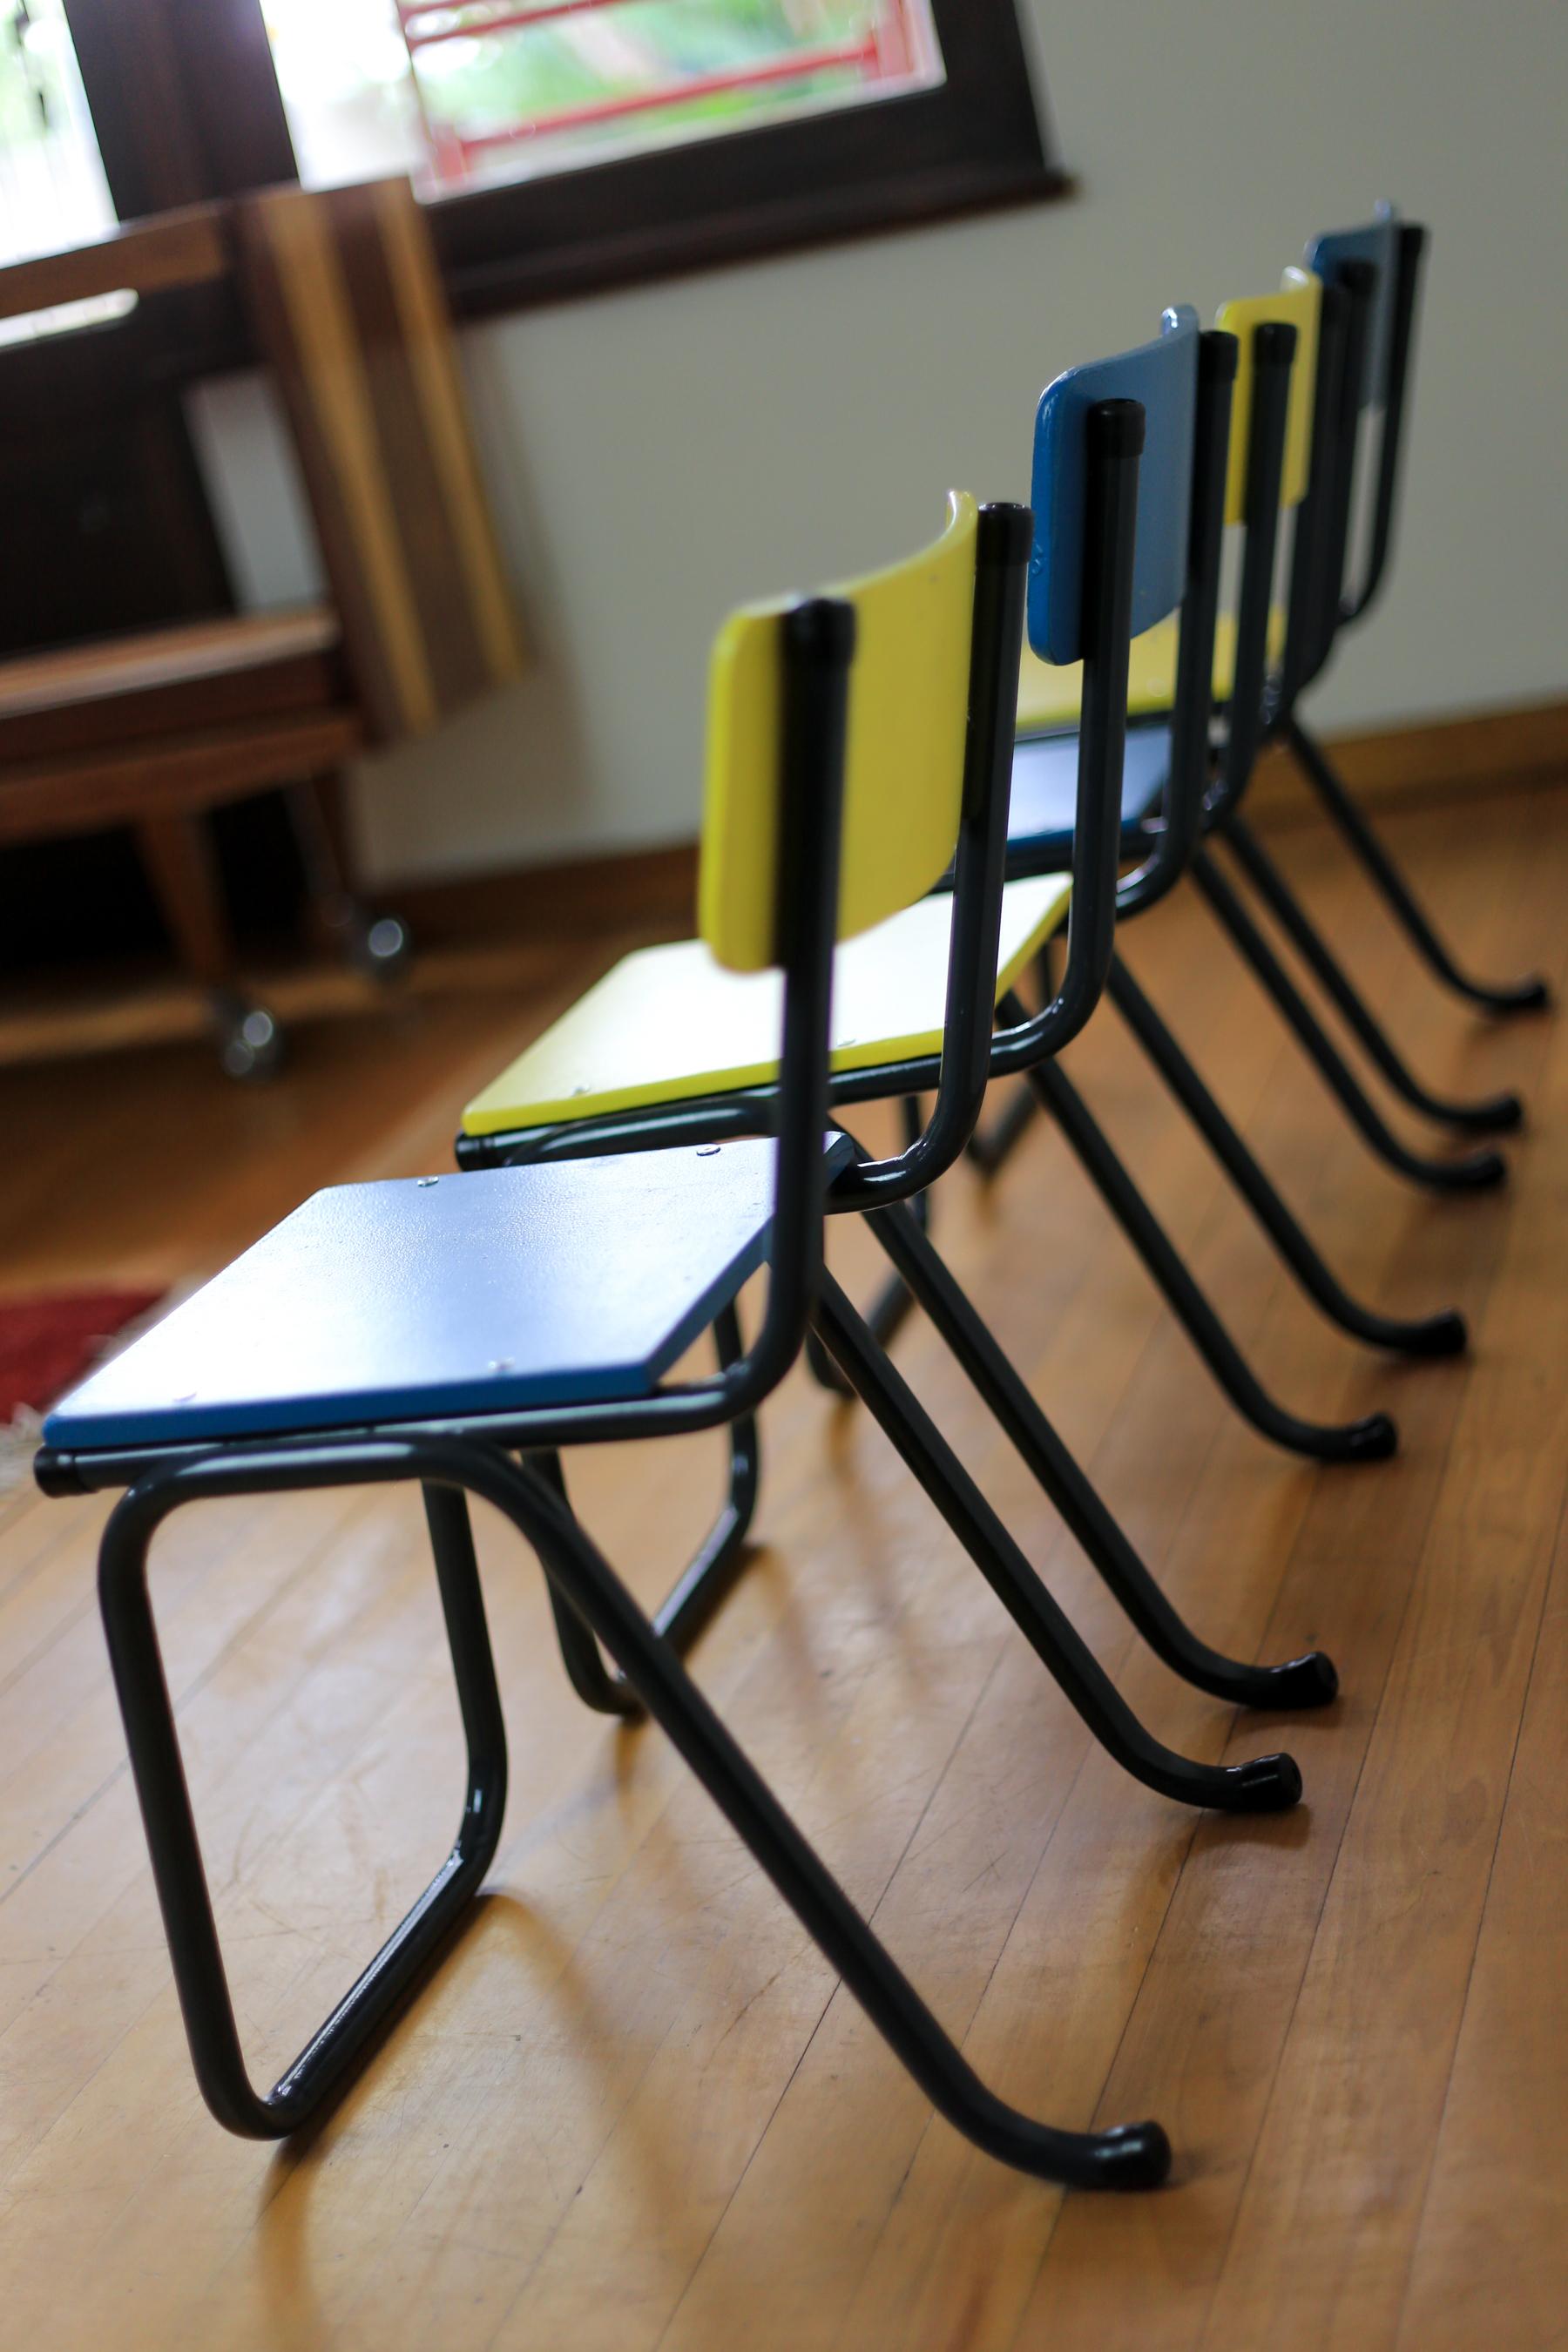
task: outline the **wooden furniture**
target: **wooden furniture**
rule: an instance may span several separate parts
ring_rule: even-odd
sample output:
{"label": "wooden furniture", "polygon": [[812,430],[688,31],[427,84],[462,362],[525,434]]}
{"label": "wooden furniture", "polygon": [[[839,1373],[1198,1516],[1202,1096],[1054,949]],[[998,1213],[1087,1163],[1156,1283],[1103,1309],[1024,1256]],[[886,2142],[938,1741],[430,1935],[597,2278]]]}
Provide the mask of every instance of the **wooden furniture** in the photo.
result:
{"label": "wooden furniture", "polygon": [[330,600],[286,612],[228,615],[0,662],[0,843],[129,824],[184,964],[210,996],[225,1067],[240,1076],[267,1066],[278,1051],[277,1024],[239,989],[205,814],[218,804],[274,786],[287,792],[317,929],[374,971],[395,970],[407,950],[401,924],[370,919],[355,899],[341,807],[342,772],[353,755],[426,731],[473,697],[521,674],[525,648],[480,484],[447,310],[421,212],[406,182],[390,181],[321,194],[287,187],[131,225],[96,245],[0,270],[0,319],[128,287],[142,299],[233,278],[260,356],[278,385],[318,535]]}

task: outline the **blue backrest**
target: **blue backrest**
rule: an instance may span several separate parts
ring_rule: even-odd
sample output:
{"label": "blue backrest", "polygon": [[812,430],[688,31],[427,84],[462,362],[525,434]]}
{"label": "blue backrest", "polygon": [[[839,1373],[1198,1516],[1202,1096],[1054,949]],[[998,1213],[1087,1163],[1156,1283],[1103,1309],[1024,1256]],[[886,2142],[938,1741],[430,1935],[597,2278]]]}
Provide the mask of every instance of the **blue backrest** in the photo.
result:
{"label": "blue backrest", "polygon": [[1056,379],[1041,396],[1036,423],[1032,499],[1036,520],[1028,581],[1027,635],[1033,652],[1053,665],[1073,664],[1083,657],[1081,599],[1087,469],[1085,460],[1088,411],[1103,401],[1125,399],[1141,403],[1145,412],[1145,440],[1139,481],[1131,623],[1135,637],[1169,614],[1181,601],[1185,583],[1200,330],[1196,310],[1184,305],[1163,313],[1160,337],[1130,352],[1072,368]]}
{"label": "blue backrest", "polygon": [[1350,229],[1324,233],[1316,237],[1307,250],[1307,266],[1326,283],[1333,283],[1339,265],[1348,261],[1364,261],[1375,268],[1377,278],[1367,331],[1364,374],[1357,406],[1384,406],[1386,403],[1398,253],[1397,217],[1392,205],[1379,203],[1373,222]]}

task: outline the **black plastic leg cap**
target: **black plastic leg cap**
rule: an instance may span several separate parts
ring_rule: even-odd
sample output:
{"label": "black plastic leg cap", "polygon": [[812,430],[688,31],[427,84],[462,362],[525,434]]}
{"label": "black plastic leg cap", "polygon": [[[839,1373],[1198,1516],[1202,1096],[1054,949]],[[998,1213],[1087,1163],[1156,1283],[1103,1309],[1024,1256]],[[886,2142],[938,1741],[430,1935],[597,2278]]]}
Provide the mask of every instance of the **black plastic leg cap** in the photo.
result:
{"label": "black plastic leg cap", "polygon": [[1340,1682],[1337,1668],[1326,1654],[1315,1650],[1274,1668],[1268,1699],[1276,1706],[1300,1708],[1327,1706],[1338,1696]]}
{"label": "black plastic leg cap", "polygon": [[1120,2190],[1136,2190],[1158,2187],[1168,2179],[1172,2162],[1172,2147],[1166,2133],[1158,2122],[1150,2121],[1136,2125],[1118,2126],[1107,2131],[1102,2137],[1100,2186]]}
{"label": "black plastic leg cap", "polygon": [[1468,1189],[1479,1190],[1495,1189],[1505,1181],[1509,1171],[1507,1160],[1497,1151],[1486,1151],[1476,1154],[1466,1160],[1453,1163],[1456,1181]]}
{"label": "black plastic leg cap", "polygon": [[1359,1461],[1386,1459],[1396,1454],[1398,1444],[1397,1427],[1392,1417],[1382,1412],[1365,1416],[1352,1426],[1349,1433],[1348,1457]]}
{"label": "black plastic leg cap", "polygon": [[1292,1809],[1300,1800],[1304,1790],[1300,1771],[1294,1759],[1286,1752],[1255,1758],[1236,1769],[1236,1790],[1239,1801],[1233,1808],[1239,1811],[1272,1812]]}
{"label": "black plastic leg cap", "polygon": [[1419,1352],[1435,1357],[1463,1354],[1468,1344],[1468,1330],[1464,1316],[1458,1309],[1446,1309],[1434,1315],[1419,1327],[1420,1343]]}

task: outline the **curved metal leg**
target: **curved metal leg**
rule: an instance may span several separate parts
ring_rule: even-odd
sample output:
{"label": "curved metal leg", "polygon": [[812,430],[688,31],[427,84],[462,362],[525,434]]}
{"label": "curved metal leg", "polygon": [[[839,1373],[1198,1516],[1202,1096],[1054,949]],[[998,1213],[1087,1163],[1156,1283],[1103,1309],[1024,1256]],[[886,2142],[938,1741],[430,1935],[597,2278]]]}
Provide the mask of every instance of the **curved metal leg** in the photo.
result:
{"label": "curved metal leg", "polygon": [[1240,1766],[1210,1767],[1179,1756],[1153,1738],[1114,1687],[942,1435],[832,1277],[826,1276],[816,1312],[823,1337],[867,1406],[1095,1738],[1135,1779],[1180,1802],[1227,1811],[1276,1811],[1295,1805],[1301,1794],[1300,1772],[1292,1759],[1280,1753],[1258,1757]]}
{"label": "curved metal leg", "polygon": [[1030,1072],[1030,1082],[1230,1401],[1260,1433],[1289,1450],[1318,1460],[1356,1462],[1386,1458],[1395,1451],[1398,1436],[1392,1418],[1380,1412],[1342,1425],[1309,1423],[1280,1406],[1261,1386],[1079,1097],[1056,1064],[1045,1064]]}
{"label": "curved metal leg", "polygon": [[[887,1346],[905,1321],[912,1301],[903,1285],[895,1277],[885,1286],[868,1312],[867,1322],[880,1345]],[[805,1350],[808,1366],[818,1385],[847,1400],[854,1394],[815,1329],[808,1332]],[[919,1140],[923,1123],[921,1103],[917,1097],[905,1097],[900,1104],[906,1147]],[[929,1191],[918,1194],[911,1204],[923,1230],[929,1228],[931,1200]]]}
{"label": "curved metal leg", "polygon": [[[135,1554],[165,1510],[194,1496],[419,1478],[427,1486],[475,1492],[506,1515],[536,1551],[553,1587],[619,1666],[648,1715],[657,1720],[877,2028],[940,2113],[986,2153],[1035,2176],[1078,2186],[1129,2189],[1156,2185],[1169,2172],[1170,2143],[1153,2122],[1092,2133],[1062,2132],[1012,2109],[982,2083],[691,1681],[673,1649],[650,1623],[558,1498],[537,1478],[478,1441],[392,1438],[216,1457],[153,1474],[119,1506],[120,1543]],[[163,1896],[169,1873],[168,1818],[184,1835],[184,1865],[195,1874],[191,1904],[165,1901],[165,1919],[199,2080],[218,2120],[257,2137],[279,2137],[303,2121],[364,2053],[364,2033],[352,2039],[339,2011],[300,2060],[286,2106],[258,2099],[246,2078],[170,1720],[170,1752],[161,1765],[142,1738],[135,1759]],[[369,2026],[383,2021],[401,1989],[379,1979]],[[226,2021],[226,2034],[204,2029],[210,2008]]]}
{"label": "curved metal leg", "polygon": [[939,2112],[984,2152],[1030,2174],[1079,2186],[1134,2188],[1156,2185],[1169,2171],[1170,2149],[1166,2135],[1154,2122],[1084,2134],[1062,2132],[1024,2116],[997,2098],[978,2078],[866,1921],[854,1907],[663,1641],[571,1518],[501,1503],[538,1550],[549,1576],[615,1657],[651,1717],[658,1721],[879,2031]]}
{"label": "curved metal leg", "polygon": [[1474,1152],[1446,1160],[1432,1160],[1407,1150],[1389,1129],[1205,850],[1198,851],[1190,866],[1195,883],[1221,925],[1280,1010],[1297,1039],[1367,1143],[1395,1171],[1435,1191],[1468,1191],[1489,1188],[1504,1181],[1507,1164],[1496,1150]]}
{"label": "curved metal leg", "polygon": [[1445,1356],[1463,1351],[1468,1337],[1463,1318],[1452,1308],[1415,1319],[1390,1318],[1361,1305],[1344,1290],[1119,957],[1113,961],[1107,990],[1142,1050],[1192,1119],[1303,1289],[1337,1326],[1368,1344],[1415,1356]]}
{"label": "curved metal leg", "polygon": [[1535,974],[1512,983],[1490,984],[1472,979],[1458,967],[1413,896],[1393,861],[1349,795],[1321,746],[1299,720],[1286,719],[1280,732],[1351,848],[1430,969],[1450,990],[1490,1013],[1502,1014],[1546,1008],[1552,1001],[1545,980]]}
{"label": "curved metal leg", "polygon": [[[977,1126],[966,1148],[965,1157],[986,1178],[995,1175],[1010,1156],[1038,1110],[1035,1096],[1026,1087],[1020,1087],[1006,1107],[984,1127]],[[1042,985],[1042,1003],[1050,1000],[1052,990],[1048,941],[1037,961]]]}
{"label": "curved metal leg", "polygon": [[[730,1425],[730,1480],[726,1507],[653,1619],[655,1630],[682,1654],[696,1640],[733,1585],[743,1563],[745,1544],[756,1505],[760,1477],[760,1444],[755,1418],[743,1415]],[[594,1710],[630,1720],[639,1717],[642,1706],[623,1675],[609,1671],[592,1634],[552,1586],[550,1594],[563,1664],[576,1695]],[[716,1317],[714,1329],[720,1365],[739,1361],[742,1349],[738,1318],[732,1303]],[[563,1465],[556,1453],[531,1454],[529,1463],[569,1507]]]}
{"label": "curved metal leg", "polygon": [[905,1281],[1127,1615],[1157,1655],[1185,1679],[1218,1698],[1255,1707],[1289,1708],[1327,1705],[1337,1694],[1339,1678],[1331,1659],[1317,1650],[1276,1665],[1247,1665],[1226,1657],[1197,1639],[1175,1611],[934,1248],[901,1208],[880,1212],[873,1229]]}
{"label": "curved metal leg", "polygon": [[966,1159],[986,1177],[994,1177],[1011,1156],[1037,1113],[1037,1106],[1027,1087],[1020,1087],[1006,1106],[984,1128],[977,1127],[966,1148]]}
{"label": "curved metal leg", "polygon": [[456,1841],[441,1869],[358,1979],[268,2093],[259,2095],[249,2082],[233,2011],[148,1593],[146,1552],[155,1528],[169,1510],[198,1495],[257,1490],[289,1481],[258,1478],[247,1461],[226,1481],[221,1459],[153,1475],[122,1497],[106,1526],[100,1550],[100,1596],[110,1661],[195,2069],[206,2105],[220,2123],[243,2137],[273,2139],[298,2128],[344,2083],[477,1891],[499,1843],[508,1777],[504,1727],[464,1496],[448,1486],[426,1486],[426,1507],[468,1748],[468,1784]]}
{"label": "curved metal leg", "polygon": [[1466,1103],[1437,1097],[1416,1079],[1384,1029],[1349,979],[1279,871],[1238,814],[1226,819],[1221,834],[1260,896],[1394,1092],[1426,1118],[1467,1132],[1507,1131],[1517,1129],[1522,1121],[1522,1105],[1517,1093],[1506,1092]]}

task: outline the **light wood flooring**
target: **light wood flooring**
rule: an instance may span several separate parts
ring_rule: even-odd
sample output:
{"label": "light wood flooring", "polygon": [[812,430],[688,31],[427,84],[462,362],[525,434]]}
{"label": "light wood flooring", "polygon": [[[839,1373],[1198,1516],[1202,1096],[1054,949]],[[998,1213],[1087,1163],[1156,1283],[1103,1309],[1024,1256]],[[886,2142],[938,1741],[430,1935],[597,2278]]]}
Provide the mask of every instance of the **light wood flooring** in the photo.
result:
{"label": "light wood flooring", "polygon": [[[1159,2116],[1178,2148],[1174,2185],[1139,2199],[1069,2198],[981,2158],[931,2115],[663,1740],[585,1714],[560,1674],[537,1568],[481,1507],[481,1549],[512,1738],[509,1822],[488,1898],[357,2085],[314,2137],[274,2150],[226,2137],[192,2085],[92,1598],[101,1502],[0,1498],[0,2341],[28,2352],[283,2347],[290,2352],[924,2352],[924,2347],[1513,2352],[1568,2342],[1568,1027],[1560,1016],[1489,1025],[1438,994],[1321,835],[1300,829],[1283,852],[1431,1083],[1459,1092],[1518,1084],[1532,1110],[1505,1194],[1444,1202],[1418,1195],[1368,1159],[1190,893],[1129,931],[1128,957],[1353,1287],[1394,1311],[1458,1303],[1475,1332],[1467,1360],[1383,1362],[1326,1328],[1300,1297],[1107,1007],[1068,1063],[1246,1346],[1287,1400],[1327,1416],[1390,1407],[1405,1439],[1392,1465],[1318,1471],[1271,1450],[1229,1412],[1058,1140],[1037,1126],[994,1187],[955,1172],[936,1207],[951,1261],[1171,1590],[1208,1639],[1247,1656],[1328,1648],[1345,1696],[1322,1717],[1237,1722],[1144,1654],[926,1329],[909,1328],[898,1356],[1125,1691],[1165,1738],[1207,1759],[1291,1747],[1308,1801],[1287,1818],[1199,1822],[1131,1784],[1096,1749],[873,1428],[795,1375],[767,1412],[758,1550],[693,1660],[700,1680],[980,2069],[1012,2101],[1062,2124]],[[270,2080],[420,1885],[453,1830],[461,1759],[416,1502],[369,1493],[235,1503],[180,1516],[159,1546],[154,1587],[207,1857],[254,2071]],[[207,1271],[325,1181],[446,1167],[456,1107],[623,942],[480,958],[467,982],[300,1029],[289,1074],[264,1092],[228,1088],[190,1041],[0,1071],[0,1286]],[[1493,972],[1568,961],[1568,791],[1541,791],[1400,814],[1386,830],[1469,957]],[[718,1497],[717,1440],[596,1457],[577,1481],[585,1518],[640,1594],[657,1600]],[[872,1271],[864,1234],[835,1234],[836,1260],[862,1288]]]}

